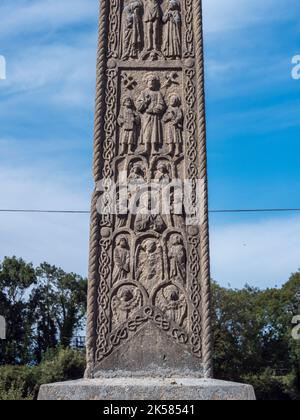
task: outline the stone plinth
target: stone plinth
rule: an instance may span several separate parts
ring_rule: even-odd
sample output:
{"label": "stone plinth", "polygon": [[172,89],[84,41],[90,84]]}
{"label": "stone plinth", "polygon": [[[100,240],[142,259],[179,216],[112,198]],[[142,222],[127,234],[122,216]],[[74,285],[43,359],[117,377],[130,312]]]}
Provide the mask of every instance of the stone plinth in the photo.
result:
{"label": "stone plinth", "polygon": [[147,377],[141,378],[137,378],[119,377],[119,378],[85,379],[73,381],[43,385],[40,390],[39,396],[39,400],[146,400],[243,400],[256,400],[254,390],[252,386],[237,383],[214,380],[208,380],[196,378],[167,378],[169,379]]}

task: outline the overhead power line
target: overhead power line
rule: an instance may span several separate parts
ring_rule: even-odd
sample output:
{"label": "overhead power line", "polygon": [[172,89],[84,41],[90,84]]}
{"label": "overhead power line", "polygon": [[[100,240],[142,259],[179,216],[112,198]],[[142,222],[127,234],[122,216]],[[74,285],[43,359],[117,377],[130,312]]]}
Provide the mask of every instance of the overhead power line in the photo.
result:
{"label": "overhead power line", "polygon": [[258,213],[277,212],[300,212],[300,208],[272,208],[268,209],[241,209],[213,210],[209,210],[210,213]]}
{"label": "overhead power line", "polygon": [[0,209],[0,213],[41,213],[60,214],[88,214],[91,212],[90,211],[70,210],[41,210],[36,209],[32,210],[28,209]]}
{"label": "overhead power line", "polygon": [[[215,209],[209,210],[209,213],[216,213],[214,214],[221,213],[254,213],[289,212],[300,212],[300,208],[272,208],[266,209]],[[36,213],[47,214],[89,214],[91,211],[77,210],[53,210],[31,209],[0,209],[0,213],[32,213],[32,214]]]}

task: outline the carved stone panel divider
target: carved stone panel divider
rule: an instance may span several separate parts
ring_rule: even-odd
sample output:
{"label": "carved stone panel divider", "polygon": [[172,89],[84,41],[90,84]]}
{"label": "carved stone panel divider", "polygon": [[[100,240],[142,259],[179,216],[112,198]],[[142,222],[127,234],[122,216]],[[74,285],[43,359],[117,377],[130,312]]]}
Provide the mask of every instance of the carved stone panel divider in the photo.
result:
{"label": "carved stone panel divider", "polygon": [[[209,248],[205,111],[202,21],[201,0],[100,0],[100,9],[94,148],[94,176],[96,187],[92,197],[87,328],[87,364],[86,377],[97,377],[114,372],[138,374],[188,373],[205,377],[212,377],[212,354],[211,341]],[[190,192],[185,195],[182,213],[175,210],[175,194],[173,186],[170,201],[170,212],[163,212],[161,206],[161,191],[176,179],[183,183],[188,179]],[[126,205],[132,203],[133,197],[138,197],[135,213],[130,208],[122,212],[120,178],[131,186],[126,194]],[[149,212],[153,189],[157,189],[154,201],[160,202],[157,213]]]}

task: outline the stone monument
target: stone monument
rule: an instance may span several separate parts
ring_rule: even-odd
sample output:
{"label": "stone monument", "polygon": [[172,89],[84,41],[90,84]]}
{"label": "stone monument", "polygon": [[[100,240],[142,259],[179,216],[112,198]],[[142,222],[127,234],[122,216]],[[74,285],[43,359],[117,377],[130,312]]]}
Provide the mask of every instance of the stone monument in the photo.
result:
{"label": "stone monument", "polygon": [[203,45],[201,0],[101,0],[97,76],[94,157],[94,176],[96,187],[92,198],[87,325],[87,368],[84,380],[60,384],[46,385],[41,388],[39,399],[255,399],[252,387],[213,380],[213,356],[210,305],[209,243]]}

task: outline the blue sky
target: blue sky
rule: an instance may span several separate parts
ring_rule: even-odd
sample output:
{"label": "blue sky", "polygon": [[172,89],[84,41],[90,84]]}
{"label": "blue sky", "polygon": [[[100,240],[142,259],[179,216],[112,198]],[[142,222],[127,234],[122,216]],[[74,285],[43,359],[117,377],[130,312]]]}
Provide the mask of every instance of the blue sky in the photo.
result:
{"label": "blue sky", "polygon": [[[0,82],[0,208],[88,209],[92,187],[91,168],[98,0],[2,0],[0,7],[0,55],[5,56],[7,63],[7,79]],[[210,209],[231,208],[300,207],[300,80],[291,79],[292,57],[300,54],[300,0],[204,0],[204,13],[210,202]],[[260,215],[211,215],[211,248],[213,277],[222,284],[239,287],[247,283],[261,287],[270,287],[282,284],[292,272],[300,268],[300,213]],[[82,274],[87,273],[88,216],[0,214],[0,257],[14,254],[38,263],[44,260]]]}

